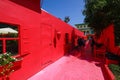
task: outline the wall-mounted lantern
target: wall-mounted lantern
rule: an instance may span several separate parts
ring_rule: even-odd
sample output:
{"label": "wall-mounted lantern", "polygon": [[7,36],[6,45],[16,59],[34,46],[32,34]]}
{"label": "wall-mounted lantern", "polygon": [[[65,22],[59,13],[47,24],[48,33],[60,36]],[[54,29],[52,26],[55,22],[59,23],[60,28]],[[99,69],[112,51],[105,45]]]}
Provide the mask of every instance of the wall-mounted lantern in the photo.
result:
{"label": "wall-mounted lantern", "polygon": [[61,32],[57,31],[57,36],[58,40],[59,40],[61,36]]}

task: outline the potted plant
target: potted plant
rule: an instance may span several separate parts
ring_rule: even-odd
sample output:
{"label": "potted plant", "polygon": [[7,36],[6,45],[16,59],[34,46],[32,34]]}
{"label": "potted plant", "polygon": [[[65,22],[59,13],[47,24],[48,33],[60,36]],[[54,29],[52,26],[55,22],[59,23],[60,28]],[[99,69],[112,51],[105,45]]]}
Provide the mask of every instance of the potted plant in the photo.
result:
{"label": "potted plant", "polygon": [[[20,61],[20,59],[18,59],[12,56],[11,53],[3,53],[3,54],[0,54],[0,75],[1,77],[8,77],[12,72],[16,71],[14,70],[16,65],[16,62],[19,62]],[[18,63],[17,64],[18,64]],[[18,65],[17,66],[18,66]]]}

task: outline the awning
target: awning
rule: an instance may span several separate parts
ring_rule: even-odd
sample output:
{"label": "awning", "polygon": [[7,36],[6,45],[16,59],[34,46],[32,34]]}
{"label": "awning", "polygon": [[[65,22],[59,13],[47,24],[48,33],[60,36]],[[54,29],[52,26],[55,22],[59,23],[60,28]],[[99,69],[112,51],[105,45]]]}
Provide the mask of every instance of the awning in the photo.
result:
{"label": "awning", "polygon": [[4,34],[13,33],[17,33],[19,32],[11,28],[0,28],[0,34]]}

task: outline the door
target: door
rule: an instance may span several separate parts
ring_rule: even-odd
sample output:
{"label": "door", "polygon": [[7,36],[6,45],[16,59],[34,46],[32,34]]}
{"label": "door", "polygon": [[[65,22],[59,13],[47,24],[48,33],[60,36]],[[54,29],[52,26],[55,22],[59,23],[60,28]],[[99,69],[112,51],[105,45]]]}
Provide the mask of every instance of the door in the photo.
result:
{"label": "door", "polygon": [[51,63],[52,61],[52,55],[53,45],[53,41],[52,36],[53,38],[52,34],[52,30],[53,30],[51,25],[50,25],[46,23],[42,23],[41,30],[41,40],[42,38],[41,42],[42,50],[41,56],[42,60],[42,66],[45,66]]}

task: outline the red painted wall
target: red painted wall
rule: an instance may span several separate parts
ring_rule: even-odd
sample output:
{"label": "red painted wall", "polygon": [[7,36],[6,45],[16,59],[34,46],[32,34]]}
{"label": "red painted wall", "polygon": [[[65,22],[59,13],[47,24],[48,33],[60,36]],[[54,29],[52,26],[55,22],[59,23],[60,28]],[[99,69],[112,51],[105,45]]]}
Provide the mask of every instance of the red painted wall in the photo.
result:
{"label": "red painted wall", "polygon": [[[33,75],[38,72],[49,64],[53,62],[61,57],[66,53],[65,50],[66,46],[69,46],[65,44],[65,34],[68,33],[69,37],[69,45],[71,45],[75,46],[76,44],[77,37],[75,36],[84,36],[83,33],[69,25],[65,23],[59,19],[51,15],[45,11],[43,9],[42,11],[37,9],[37,11],[32,8],[24,6],[22,5],[24,4],[20,4],[21,1],[26,2],[23,0],[18,1],[19,3],[18,2],[17,4],[17,0],[4,0],[0,1],[0,22],[10,23],[11,24],[15,24],[19,25],[20,29],[19,34],[20,32],[20,48],[19,46],[20,53],[18,54],[22,55],[29,54],[24,57],[23,58],[22,62],[21,67],[20,69],[14,72],[10,75],[10,79],[13,80],[26,80]],[[68,48],[70,49],[74,48],[72,47],[73,48]],[[32,5],[33,6],[36,4]]]}
{"label": "red painted wall", "polygon": [[107,50],[108,51],[113,53],[117,55],[120,55],[120,48],[117,46],[115,46],[115,42],[114,38],[115,40],[114,35],[114,25],[112,24],[110,25],[106,28],[105,28],[101,34],[100,38],[97,40],[95,40],[99,43],[103,43],[105,46]]}

